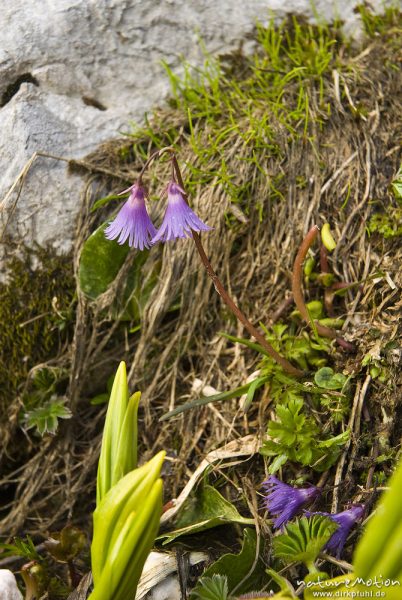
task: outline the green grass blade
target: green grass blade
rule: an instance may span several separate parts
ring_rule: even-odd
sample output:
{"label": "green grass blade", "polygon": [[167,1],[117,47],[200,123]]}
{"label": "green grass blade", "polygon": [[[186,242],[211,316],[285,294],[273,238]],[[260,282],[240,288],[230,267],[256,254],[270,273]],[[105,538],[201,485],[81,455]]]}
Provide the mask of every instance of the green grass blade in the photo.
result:
{"label": "green grass blade", "polygon": [[[163,415],[159,420],[164,421],[169,419],[181,413],[196,407],[206,405],[213,402],[228,400],[238,397],[247,392],[253,381],[237,388],[236,389],[206,397],[202,397],[193,401],[184,404]],[[270,377],[264,377],[259,379],[262,386]]]}

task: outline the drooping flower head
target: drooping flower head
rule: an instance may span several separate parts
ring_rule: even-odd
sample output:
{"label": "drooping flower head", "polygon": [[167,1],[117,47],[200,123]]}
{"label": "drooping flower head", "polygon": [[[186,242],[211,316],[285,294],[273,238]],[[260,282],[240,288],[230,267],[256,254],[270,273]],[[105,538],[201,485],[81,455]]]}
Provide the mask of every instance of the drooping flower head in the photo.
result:
{"label": "drooping flower head", "polygon": [[168,185],[167,190],[168,202],[167,207],[162,224],[157,233],[152,239],[153,244],[160,241],[164,242],[179,238],[191,237],[191,231],[199,232],[213,229],[202,222],[189,206],[184,198],[185,192],[176,182],[172,181]]}
{"label": "drooping flower head", "polygon": [[306,505],[314,501],[320,495],[321,490],[315,486],[311,486],[307,488],[295,488],[278,480],[276,477],[271,475],[262,485],[266,493],[265,498],[265,505],[270,514],[275,517],[273,525],[276,528],[281,528],[285,523],[291,519]]}
{"label": "drooping flower head", "polygon": [[306,512],[306,516],[312,516],[317,514],[329,517],[333,521],[338,524],[338,529],[333,534],[323,549],[330,551],[329,552],[339,558],[345,544],[350,531],[357,521],[361,519],[364,513],[364,506],[361,504],[354,504],[348,509],[339,513],[334,514],[323,512]]}
{"label": "drooping flower head", "polygon": [[134,247],[140,250],[150,247],[152,238],[156,233],[156,229],[152,223],[148,214],[145,203],[145,191],[137,182],[132,186],[121,194],[125,193],[130,190],[130,196],[118,213],[114,220],[108,226],[105,230],[105,237],[110,240],[116,239],[119,244],[124,244],[128,238],[129,247]]}

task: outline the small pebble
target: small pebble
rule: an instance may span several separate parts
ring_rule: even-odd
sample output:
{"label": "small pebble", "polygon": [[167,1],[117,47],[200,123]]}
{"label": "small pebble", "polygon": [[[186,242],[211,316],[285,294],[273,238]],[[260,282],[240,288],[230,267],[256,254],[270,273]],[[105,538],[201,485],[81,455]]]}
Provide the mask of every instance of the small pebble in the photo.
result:
{"label": "small pebble", "polygon": [[1,600],[23,600],[23,596],[19,590],[17,584],[14,574],[10,570],[4,569],[0,569],[0,596]]}

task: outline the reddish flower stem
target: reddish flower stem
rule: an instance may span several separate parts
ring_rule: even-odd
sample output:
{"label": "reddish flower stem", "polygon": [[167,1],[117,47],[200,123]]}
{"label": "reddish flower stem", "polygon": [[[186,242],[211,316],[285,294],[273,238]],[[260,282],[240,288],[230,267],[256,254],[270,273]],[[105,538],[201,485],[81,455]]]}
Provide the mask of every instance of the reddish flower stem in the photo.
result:
{"label": "reddish flower stem", "polygon": [[[215,289],[224,302],[235,316],[245,327],[252,337],[254,337],[257,341],[264,349],[286,372],[295,377],[301,377],[305,375],[303,371],[295,367],[275,350],[258,330],[251,323],[232,299],[224,287],[218,276],[213,269],[211,264],[206,254],[199,235],[196,231],[192,231],[193,239],[197,250],[200,256],[203,265],[207,273],[213,282]],[[184,184],[176,157],[172,155],[172,163],[176,172],[179,185],[184,189]]]}
{"label": "reddish flower stem", "polygon": [[336,291],[353,287],[356,284],[352,284],[344,282],[336,282],[332,284],[330,289]]}
{"label": "reddish flower stem", "polygon": [[[318,235],[319,230],[318,226],[314,225],[307,234],[302,243],[297,254],[294,262],[292,282],[292,291],[295,303],[303,319],[306,323],[311,324],[311,319],[305,304],[302,288],[302,284],[303,264],[309,249]],[[353,345],[342,338],[337,336],[336,332],[332,329],[321,325],[315,320],[314,325],[318,334],[328,338],[336,339],[337,343],[344,348],[351,351],[354,349]]]}
{"label": "reddish flower stem", "polygon": [[325,246],[321,242],[320,249],[320,264],[321,272],[324,273],[328,273],[329,271],[328,258],[328,252]]}
{"label": "reddish flower stem", "polygon": [[165,147],[152,153],[148,158],[142,168],[138,176],[138,183],[141,184],[142,178],[146,170],[149,166],[156,158],[160,158],[164,153],[168,152],[172,154],[174,157],[174,149],[171,147]]}

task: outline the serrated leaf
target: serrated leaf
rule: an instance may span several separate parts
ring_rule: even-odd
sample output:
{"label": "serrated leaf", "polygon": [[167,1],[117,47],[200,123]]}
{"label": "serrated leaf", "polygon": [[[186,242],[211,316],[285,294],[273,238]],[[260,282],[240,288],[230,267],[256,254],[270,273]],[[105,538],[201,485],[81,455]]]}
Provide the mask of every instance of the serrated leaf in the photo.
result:
{"label": "serrated leaf", "polygon": [[[247,528],[244,532],[243,542],[241,551],[237,554],[225,554],[209,567],[205,571],[202,578],[217,575],[225,576],[227,580],[229,593],[238,595],[253,591],[263,586],[266,582],[265,567],[262,558],[265,547],[265,542],[261,537],[260,541],[259,556],[256,562],[257,546],[257,538],[255,530]],[[191,594],[190,599],[197,598],[192,594],[198,592],[200,583],[198,583]]]}
{"label": "serrated leaf", "polygon": [[276,408],[276,412],[281,421],[283,426],[294,428],[295,419],[300,411],[303,405],[303,400],[290,400],[286,406],[282,405],[278,405]]}
{"label": "serrated leaf", "polygon": [[276,442],[272,440],[269,439],[264,441],[263,445],[260,449],[259,451],[261,455],[268,456],[274,456],[279,455],[277,454],[281,452],[281,445]]}
{"label": "serrated leaf", "polygon": [[287,564],[294,562],[302,562],[309,566],[317,559],[318,555],[322,548],[329,540],[338,527],[334,521],[327,517],[318,515],[309,518],[305,517],[299,519],[294,523],[288,524],[285,528],[285,532],[275,537],[273,541],[274,555]]}
{"label": "serrated leaf", "polygon": [[296,438],[296,432],[288,429],[283,426],[282,423],[273,421],[269,423],[267,432],[269,436],[275,439],[280,439],[281,443],[287,446],[291,445],[295,442]]}
{"label": "serrated leaf", "polygon": [[211,577],[204,577],[200,578],[196,589],[192,591],[190,598],[193,600],[226,600],[229,598],[228,591],[227,577],[220,575],[214,575]]}
{"label": "serrated leaf", "polygon": [[52,397],[49,401],[40,406],[27,411],[24,416],[24,421],[27,430],[35,427],[42,436],[46,433],[55,434],[58,427],[58,419],[70,419],[72,416],[70,409],[65,406],[65,399],[63,398]]}
{"label": "serrated leaf", "polygon": [[297,459],[304,465],[309,465],[312,461],[313,456],[313,452],[312,447],[306,444],[302,444],[298,447],[297,454]]}
{"label": "serrated leaf", "polygon": [[178,518],[175,523],[176,528],[172,531],[161,534],[158,539],[164,539],[163,545],[171,542],[181,536],[188,535],[218,526],[223,524],[232,523],[248,524],[253,523],[253,520],[242,517],[234,506],[229,502],[213,487],[209,485],[204,485],[198,489],[196,495],[188,499],[181,510]]}
{"label": "serrated leaf", "polygon": [[318,445],[321,448],[331,448],[335,446],[341,446],[343,445],[349,440],[350,436],[350,430],[346,430],[346,431],[338,435],[333,437],[326,440],[320,441]]}

